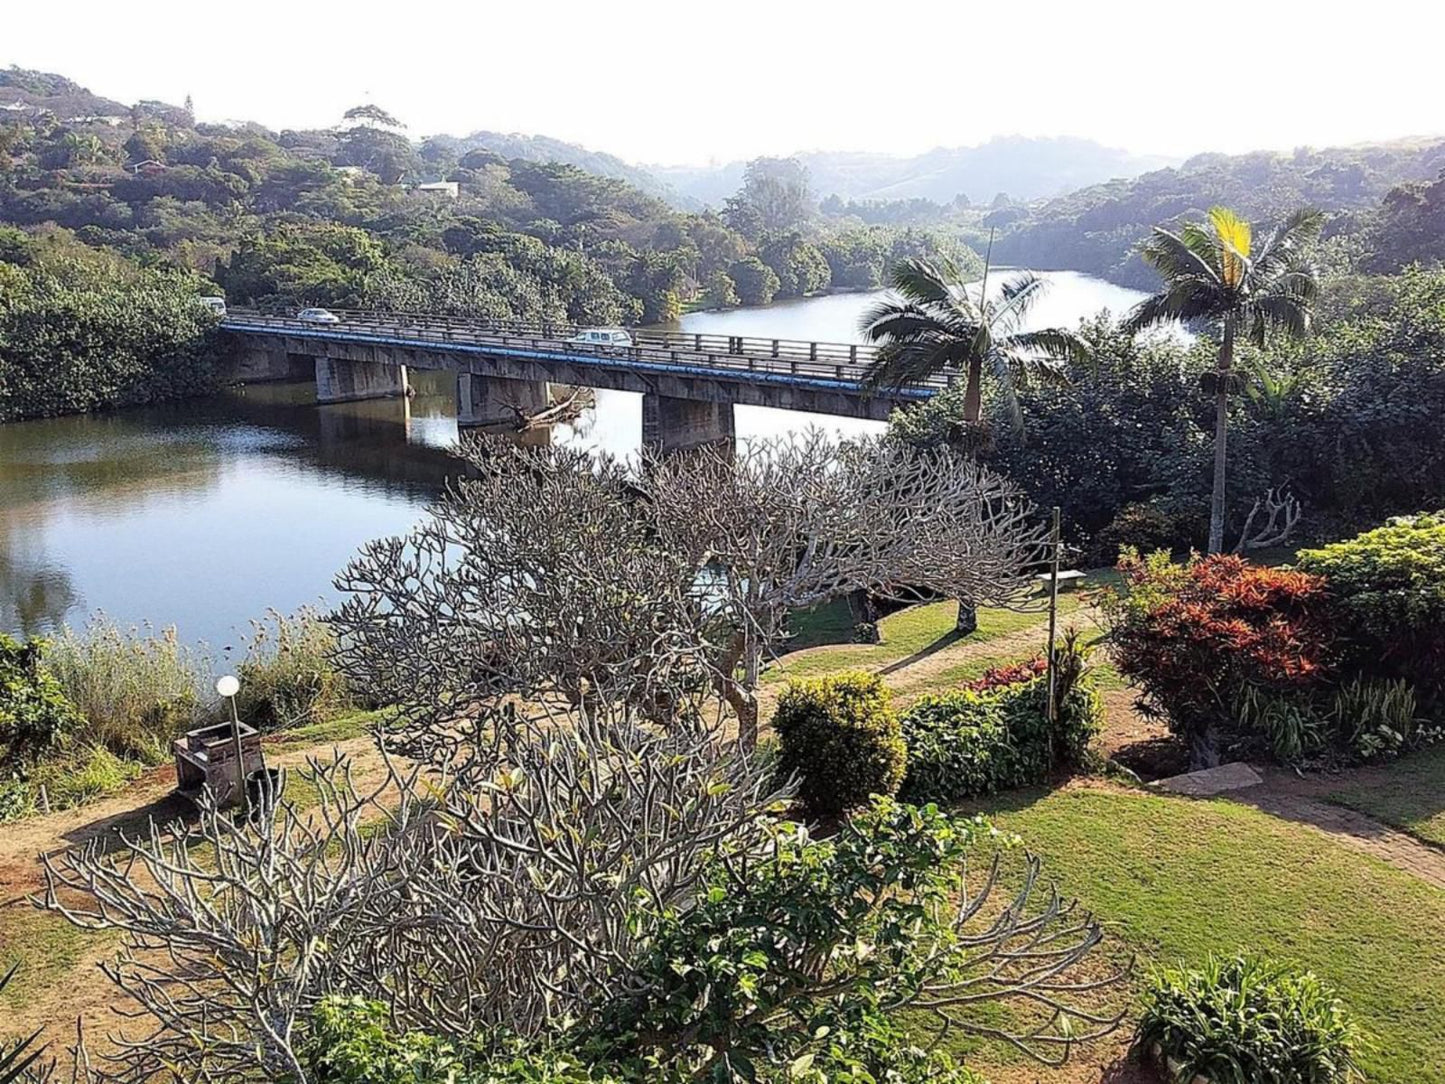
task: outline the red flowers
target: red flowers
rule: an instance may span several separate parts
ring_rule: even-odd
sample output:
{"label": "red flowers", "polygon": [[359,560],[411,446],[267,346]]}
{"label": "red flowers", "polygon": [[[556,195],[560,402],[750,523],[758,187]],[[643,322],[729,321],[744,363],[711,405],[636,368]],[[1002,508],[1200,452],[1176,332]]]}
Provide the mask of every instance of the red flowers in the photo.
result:
{"label": "red flowers", "polygon": [[1026,661],[987,669],[980,678],[965,684],[964,688],[976,692],[983,692],[1002,687],[1030,681],[1045,674],[1047,670],[1047,659],[1041,655]]}

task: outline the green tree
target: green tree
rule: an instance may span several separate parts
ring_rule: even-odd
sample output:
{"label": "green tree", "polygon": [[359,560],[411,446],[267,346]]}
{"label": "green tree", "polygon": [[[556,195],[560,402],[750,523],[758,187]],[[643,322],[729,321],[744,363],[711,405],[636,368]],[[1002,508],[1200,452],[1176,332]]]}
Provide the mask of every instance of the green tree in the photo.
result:
{"label": "green tree", "polygon": [[796,158],[757,158],[747,164],[741,189],[726,201],[723,216],[727,225],[745,236],[756,238],[767,232],[793,230],[811,217],[815,209],[806,168]]}
{"label": "green tree", "polygon": [[982,421],[983,382],[986,374],[992,377],[1016,430],[1022,429],[1022,416],[1016,389],[1030,377],[1056,382],[1063,379],[1063,361],[1088,359],[1088,345],[1074,332],[1058,328],[1027,330],[1024,326],[1032,307],[1045,291],[1046,282],[1030,272],[1017,273],[1004,282],[996,298],[988,295],[988,266],[978,287],[970,285],[958,265],[946,257],[936,261],[911,258],[895,263],[889,278],[894,295],[866,310],[859,325],[868,341],[882,345],[865,379],[872,388],[895,387],[918,383],[947,371],[965,374],[964,422],[975,427]]}
{"label": "green tree", "polygon": [[738,305],[740,301],[734,280],[723,269],[717,269],[709,276],[704,293],[706,305],[710,308],[726,308]]}
{"label": "green tree", "polygon": [[770,267],[778,277],[780,285],[778,293],[783,297],[801,297],[826,288],[831,282],[831,269],[822,251],[795,231],[770,237],[763,246],[759,254],[762,261]]}
{"label": "green tree", "polygon": [[735,283],[738,295],[745,305],[765,305],[772,301],[779,289],[778,276],[757,257],[749,256],[732,264],[728,273]]}
{"label": "green tree", "polygon": [[1262,348],[1271,330],[1292,337],[1304,336],[1310,328],[1312,305],[1318,290],[1317,273],[1305,250],[1318,237],[1324,216],[1319,211],[1298,209],[1255,250],[1250,224],[1226,208],[1212,208],[1205,223],[1188,223],[1176,233],[1158,226],[1141,250],[1144,261],[1164,278],[1164,288],[1135,307],[1125,322],[1131,332],[1173,321],[1205,325],[1219,336],[1218,366],[1205,385],[1215,396],[1215,444],[1208,552],[1221,553],[1224,543],[1229,395],[1237,381],[1233,366],[1237,338],[1244,335]]}

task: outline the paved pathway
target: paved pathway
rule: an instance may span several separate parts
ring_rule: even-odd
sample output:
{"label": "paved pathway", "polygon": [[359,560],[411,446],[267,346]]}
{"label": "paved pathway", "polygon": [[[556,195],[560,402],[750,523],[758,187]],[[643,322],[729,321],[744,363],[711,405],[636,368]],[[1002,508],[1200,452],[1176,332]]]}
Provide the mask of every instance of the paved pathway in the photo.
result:
{"label": "paved pathway", "polygon": [[1338,789],[1342,780],[1337,777],[1300,777],[1284,772],[1267,772],[1264,784],[1244,790],[1230,792],[1226,797],[1253,805],[1275,816],[1311,826],[1339,841],[1371,855],[1438,888],[1445,890],[1445,851],[1357,811],[1325,801],[1323,796]]}

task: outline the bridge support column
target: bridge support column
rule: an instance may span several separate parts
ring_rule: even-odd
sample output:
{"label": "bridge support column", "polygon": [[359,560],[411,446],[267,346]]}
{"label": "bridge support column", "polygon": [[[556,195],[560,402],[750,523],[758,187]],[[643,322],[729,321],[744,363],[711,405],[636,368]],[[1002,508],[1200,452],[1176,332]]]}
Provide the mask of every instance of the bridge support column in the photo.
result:
{"label": "bridge support column", "polygon": [[544,381],[520,380],[463,372],[457,375],[457,417],[459,427],[478,427],[498,425],[514,425],[519,421],[518,412],[529,416],[544,409],[549,405],[549,384]]}
{"label": "bridge support column", "polygon": [[642,405],[642,441],[644,446],[665,454],[683,451],[709,444],[726,444],[731,450],[735,435],[733,403],[676,398],[653,393],[645,393]]}
{"label": "bridge support column", "polygon": [[358,361],[318,357],[314,360],[317,403],[323,404],[405,396],[408,392],[407,370],[404,365],[370,361]]}

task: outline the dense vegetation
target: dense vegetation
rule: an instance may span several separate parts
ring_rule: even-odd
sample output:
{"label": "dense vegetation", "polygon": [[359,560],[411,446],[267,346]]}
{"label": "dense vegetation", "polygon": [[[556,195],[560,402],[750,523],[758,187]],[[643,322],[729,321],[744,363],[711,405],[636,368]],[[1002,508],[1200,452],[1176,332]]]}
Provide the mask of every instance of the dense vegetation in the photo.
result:
{"label": "dense vegetation", "polygon": [[[999,229],[994,253],[1001,261],[1021,266],[1080,270],[1143,289],[1152,289],[1156,280],[1134,251],[1153,227],[1201,217],[1211,206],[1227,205],[1251,220],[1279,220],[1298,207],[1314,207],[1341,214],[1326,233],[1339,238],[1339,261],[1348,267],[1355,236],[1373,231],[1381,206],[1407,202],[1391,193],[1397,185],[1433,180],[1445,166],[1445,141],[1421,141],[1318,150],[1302,148],[1290,155],[1261,151],[1246,155],[1200,154],[1176,168],[1157,170],[1131,180],[1110,181],[1035,204],[1009,204],[984,214],[981,225]],[[1416,257],[1401,251],[1402,261],[1389,263],[1391,269]]]}
{"label": "dense vegetation", "polygon": [[0,421],[150,402],[196,394],[213,387],[209,337],[216,319],[197,302],[196,276],[181,272],[142,267],[114,252],[87,248],[60,234],[33,237],[0,225]]}

